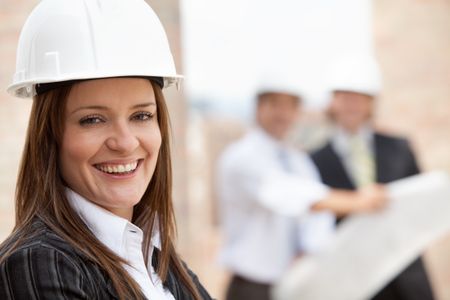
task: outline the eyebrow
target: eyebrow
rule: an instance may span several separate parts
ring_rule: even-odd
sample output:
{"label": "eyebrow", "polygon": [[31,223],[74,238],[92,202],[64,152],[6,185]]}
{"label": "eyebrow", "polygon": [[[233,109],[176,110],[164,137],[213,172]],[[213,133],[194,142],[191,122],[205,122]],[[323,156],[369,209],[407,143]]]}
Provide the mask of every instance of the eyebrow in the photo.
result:
{"label": "eyebrow", "polygon": [[[73,114],[78,111],[88,109],[107,110],[108,110],[108,107],[104,106],[95,105],[91,105],[89,106],[83,106],[78,108],[71,112],[71,114]],[[154,102],[145,102],[147,103],[142,103],[134,105],[135,106],[130,107],[130,109],[144,108],[145,107],[152,106],[156,106],[156,103]]]}

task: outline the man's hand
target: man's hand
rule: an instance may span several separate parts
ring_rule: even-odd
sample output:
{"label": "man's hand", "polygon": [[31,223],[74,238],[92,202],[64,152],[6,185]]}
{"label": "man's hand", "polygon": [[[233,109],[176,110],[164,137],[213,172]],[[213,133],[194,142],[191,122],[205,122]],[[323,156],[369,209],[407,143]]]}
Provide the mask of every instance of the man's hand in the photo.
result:
{"label": "man's hand", "polygon": [[382,209],[387,206],[388,200],[387,195],[384,185],[375,184],[359,189],[355,196],[358,203],[355,208],[355,212],[367,212],[376,211]]}

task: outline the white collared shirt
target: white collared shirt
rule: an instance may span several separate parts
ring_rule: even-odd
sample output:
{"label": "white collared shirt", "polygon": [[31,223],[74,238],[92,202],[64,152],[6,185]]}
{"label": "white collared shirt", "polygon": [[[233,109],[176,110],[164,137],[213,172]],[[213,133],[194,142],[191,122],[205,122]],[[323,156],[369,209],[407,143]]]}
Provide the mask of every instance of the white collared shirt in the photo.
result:
{"label": "white collared shirt", "polygon": [[356,136],[361,140],[370,151],[375,155],[374,142],[374,133],[372,128],[368,125],[362,127],[355,133],[350,133],[342,128],[338,126],[335,127],[333,134],[331,138],[331,145],[333,149],[341,160],[346,171],[349,175],[353,182],[356,182],[355,177],[354,170],[356,169],[354,165],[354,161],[351,156],[351,140]]}
{"label": "white collared shirt", "polygon": [[[334,216],[328,212],[312,213],[310,209],[311,205],[327,196],[329,189],[320,182],[318,173],[309,156],[277,141],[260,129],[254,129],[243,138],[226,149],[219,160],[217,182],[223,228],[225,236],[223,248],[219,258],[222,264],[234,273],[253,281],[270,284],[276,282],[288,268],[296,256],[300,253],[317,251],[325,244],[334,232]],[[289,170],[285,167],[287,158]],[[280,152],[285,156],[281,161]]]}
{"label": "white collared shirt", "polygon": [[163,300],[174,300],[173,296],[168,290],[163,287],[161,280],[151,264],[154,246],[160,250],[161,246],[159,231],[155,231],[151,238],[151,242],[148,261],[146,266],[142,250],[143,234],[142,230],[127,220],[116,215],[89,201],[69,188],[65,192],[72,207],[78,214],[99,241],[101,242],[117,255],[129,263],[129,265],[123,265],[128,274],[139,284],[143,293],[148,299]]}

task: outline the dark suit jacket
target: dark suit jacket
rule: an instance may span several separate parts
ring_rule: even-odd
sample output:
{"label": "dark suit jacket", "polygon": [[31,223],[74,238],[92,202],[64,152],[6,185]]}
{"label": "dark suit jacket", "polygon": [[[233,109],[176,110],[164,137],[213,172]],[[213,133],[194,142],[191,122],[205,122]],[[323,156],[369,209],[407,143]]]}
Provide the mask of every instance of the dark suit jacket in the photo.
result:
{"label": "dark suit jacket", "polygon": [[[379,183],[386,183],[406,177],[418,174],[419,170],[416,160],[407,140],[379,134],[374,134],[374,140],[376,171],[376,181]],[[400,274],[373,298],[375,300],[428,300],[433,298],[430,284],[421,258],[420,257],[415,261]],[[355,189],[355,186],[350,177],[347,173],[342,162],[329,141],[323,148],[319,149],[311,154],[312,159],[318,168],[322,181],[330,187],[342,189]]]}
{"label": "dark suit jacket", "polygon": [[[33,239],[26,242],[0,265],[0,300],[62,299],[90,300],[95,299],[118,299],[111,281],[104,271],[97,265],[89,261],[85,257],[52,231],[42,222],[38,220],[33,225],[36,230],[37,234]],[[192,298],[184,287],[178,281],[173,272],[169,271],[168,279],[164,286],[169,289],[176,299],[191,300]],[[189,270],[189,274],[197,286],[202,298],[206,300],[211,299],[207,292],[200,283],[196,275]],[[0,258],[5,250],[0,248]],[[157,258],[152,263],[157,264]]]}

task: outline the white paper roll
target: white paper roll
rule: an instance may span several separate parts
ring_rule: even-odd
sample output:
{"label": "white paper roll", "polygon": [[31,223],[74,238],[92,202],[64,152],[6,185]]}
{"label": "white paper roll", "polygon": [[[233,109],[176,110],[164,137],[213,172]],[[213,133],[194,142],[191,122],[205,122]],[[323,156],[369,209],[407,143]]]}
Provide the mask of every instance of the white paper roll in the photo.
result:
{"label": "white paper roll", "polygon": [[447,173],[441,172],[431,172],[393,182],[387,186],[390,201],[388,207],[380,213],[354,215],[346,219],[340,226],[335,236],[328,247],[321,253],[305,257],[298,261],[277,286],[273,290],[274,300],[355,300],[368,299],[384,286],[423,252],[429,244],[446,233],[450,233],[450,179]]}

